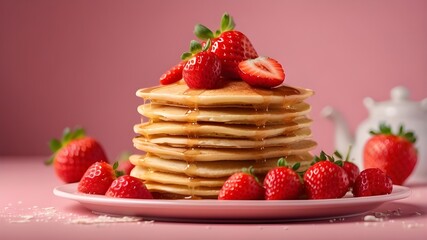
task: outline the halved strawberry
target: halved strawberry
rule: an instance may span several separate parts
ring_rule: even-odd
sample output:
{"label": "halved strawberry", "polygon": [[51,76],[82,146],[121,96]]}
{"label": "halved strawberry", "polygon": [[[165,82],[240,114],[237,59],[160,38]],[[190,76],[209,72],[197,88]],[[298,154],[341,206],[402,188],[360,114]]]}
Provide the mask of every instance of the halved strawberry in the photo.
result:
{"label": "halved strawberry", "polygon": [[285,74],[282,65],[278,61],[268,57],[259,57],[254,59],[250,59],[240,62],[238,66],[238,72],[241,78],[250,85],[256,87],[267,88],[271,88],[279,85],[283,82],[285,78]]}
{"label": "halved strawberry", "polygon": [[182,72],[184,67],[187,62],[188,61],[181,61],[180,63],[174,66],[162,75],[159,80],[162,85],[166,85],[171,84],[178,81],[182,79]]}

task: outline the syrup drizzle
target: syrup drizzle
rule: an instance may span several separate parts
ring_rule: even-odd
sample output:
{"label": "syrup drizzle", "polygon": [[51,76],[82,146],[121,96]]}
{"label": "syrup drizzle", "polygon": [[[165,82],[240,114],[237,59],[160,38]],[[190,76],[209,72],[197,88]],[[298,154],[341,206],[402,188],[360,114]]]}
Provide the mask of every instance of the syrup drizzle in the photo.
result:
{"label": "syrup drizzle", "polygon": [[[184,151],[184,159],[187,164],[184,171],[188,178],[188,188],[190,193],[188,196],[184,196],[185,199],[201,199],[194,194],[200,181],[194,177],[197,170],[197,161],[195,161],[200,153],[200,148],[198,139],[199,135],[197,132],[199,125],[198,119],[199,115],[199,96],[206,90],[200,90],[188,89],[183,93],[185,96],[185,106],[189,106],[189,107],[185,114],[187,122],[186,126],[187,144],[187,150]],[[260,115],[269,115],[273,96],[283,96],[283,102],[279,105],[274,105],[274,108],[280,108],[291,109],[293,105],[299,101],[298,98],[286,97],[287,96],[302,94],[299,90],[288,86],[283,86],[271,90],[252,88],[251,90],[262,97],[262,103],[253,105],[252,106],[255,112],[260,113]],[[267,118],[261,118],[263,119],[258,119],[253,123],[256,127],[256,131],[255,136],[251,138],[260,142],[256,144],[258,149],[261,150],[254,157],[258,164],[263,165],[268,161],[262,152],[265,148],[265,136],[264,131],[268,123]],[[148,98],[144,98],[144,105],[151,107],[151,105],[152,99]],[[150,124],[161,120],[151,116],[149,118]],[[153,91],[156,88],[148,88],[139,91],[146,93]],[[149,134],[144,134],[145,138],[149,139]],[[186,84],[183,82],[178,82],[177,85]],[[147,152],[147,156],[151,155]],[[150,168],[148,172],[152,171]]]}

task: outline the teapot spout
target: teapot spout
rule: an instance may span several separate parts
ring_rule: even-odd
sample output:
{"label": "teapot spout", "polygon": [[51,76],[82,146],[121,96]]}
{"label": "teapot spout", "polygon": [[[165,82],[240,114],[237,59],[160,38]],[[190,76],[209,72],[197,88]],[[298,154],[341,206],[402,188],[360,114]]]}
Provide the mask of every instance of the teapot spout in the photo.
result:
{"label": "teapot spout", "polygon": [[335,125],[335,149],[342,153],[346,153],[347,152],[350,145],[353,145],[354,141],[354,137],[351,133],[346,121],[345,120],[342,115],[339,111],[330,106],[326,106],[321,112],[322,116],[332,121]]}

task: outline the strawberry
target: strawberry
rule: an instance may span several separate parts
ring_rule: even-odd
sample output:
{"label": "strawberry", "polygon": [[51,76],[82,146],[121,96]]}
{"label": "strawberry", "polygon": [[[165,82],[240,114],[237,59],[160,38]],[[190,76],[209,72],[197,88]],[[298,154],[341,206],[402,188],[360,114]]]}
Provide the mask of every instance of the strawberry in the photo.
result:
{"label": "strawberry", "polygon": [[162,85],[166,85],[171,84],[178,81],[182,79],[182,72],[185,65],[187,61],[181,61],[181,62],[174,66],[162,75],[159,80]]}
{"label": "strawberry", "polygon": [[344,169],[338,165],[340,161],[335,162],[335,160],[333,157],[326,154],[322,151],[319,158],[316,155],[315,159],[314,164],[308,168],[303,177],[307,196],[311,199],[319,199],[340,198],[345,195],[349,188],[349,182],[348,177]]}
{"label": "strawberry", "polygon": [[257,58],[259,56],[247,36],[238,31],[234,30],[235,24],[233,19],[227,12],[222,16],[220,29],[213,33],[210,29],[203,25],[199,24],[196,25],[194,31],[195,35],[200,39],[205,41],[209,39],[213,42],[210,51],[216,54],[222,63],[222,76],[227,79],[238,79],[239,77],[237,67],[240,62],[247,59]]}
{"label": "strawberry", "polygon": [[131,154],[128,152],[123,152],[118,158],[117,160],[118,164],[117,170],[124,173],[122,174],[124,175],[130,175],[131,170],[135,167],[130,161],[129,158]]}
{"label": "strawberry", "polygon": [[297,162],[292,168],[288,167],[283,157],[278,160],[278,167],[272,169],[265,175],[263,186],[264,184],[265,192],[264,198],[267,200],[286,200],[295,199],[299,198],[303,190],[303,186],[302,181],[300,177],[296,171],[300,166]]}
{"label": "strawberry", "polygon": [[393,184],[402,185],[410,175],[414,169],[417,162],[417,151],[414,145],[416,138],[413,132],[405,132],[403,125],[401,125],[397,134],[393,134],[390,126],[384,123],[381,123],[378,132],[372,131],[370,132],[373,136],[367,141],[364,147],[363,158],[364,156],[364,168],[378,168],[385,172],[389,176],[391,177]]}
{"label": "strawberry", "polygon": [[221,70],[221,63],[218,58],[215,54],[206,50],[211,45],[209,40],[203,49],[201,44],[193,40],[190,45],[190,52],[184,53],[182,56],[183,59],[188,61],[185,65],[182,74],[185,81],[189,88],[194,89],[213,89],[222,87],[224,84],[223,78],[220,78]]}
{"label": "strawberry", "polygon": [[116,178],[116,176],[122,175],[122,172],[117,171],[118,161],[112,166],[106,162],[96,162],[89,167],[81,179],[78,185],[78,191],[83,193],[104,195],[113,182]]}
{"label": "strawberry", "polygon": [[48,165],[53,163],[56,174],[61,180],[67,183],[78,182],[82,177],[88,168],[94,163],[99,161],[102,162],[108,162],[107,157],[101,145],[93,138],[86,136],[84,129],[80,128],[73,131],[66,127],[61,140],[55,139],[51,140],[50,147],[53,152],[53,154],[49,160],[45,162]]}
{"label": "strawberry", "polygon": [[268,57],[257,57],[259,58],[244,60],[238,64],[238,72],[241,78],[250,85],[254,87],[271,88],[279,85],[283,82],[285,78],[285,74],[283,69],[280,63],[273,59]]}
{"label": "strawberry", "polygon": [[123,175],[114,180],[109,188],[105,194],[105,195],[109,197],[124,198],[150,199],[154,199],[151,194],[146,187],[142,180],[132,176],[128,175]]}
{"label": "strawberry", "polygon": [[264,190],[258,180],[253,174],[253,168],[248,168],[250,169],[245,169],[241,172],[235,173],[228,178],[220,190],[218,198],[220,200],[258,200],[263,199],[264,195]]}
{"label": "strawberry", "polygon": [[393,184],[391,178],[384,173],[384,172],[377,168],[367,168],[360,173],[355,182],[353,188],[352,192],[355,197],[371,196],[375,195],[379,195],[390,194],[393,188]]}
{"label": "strawberry", "polygon": [[352,162],[349,161],[349,158],[351,150],[351,146],[350,146],[345,159],[343,160],[342,155],[337,151],[334,152],[334,155],[343,161],[342,164],[342,168],[344,169],[347,174],[349,181],[349,189],[351,189],[352,188],[355,181],[355,180],[360,173],[360,171],[357,165]]}

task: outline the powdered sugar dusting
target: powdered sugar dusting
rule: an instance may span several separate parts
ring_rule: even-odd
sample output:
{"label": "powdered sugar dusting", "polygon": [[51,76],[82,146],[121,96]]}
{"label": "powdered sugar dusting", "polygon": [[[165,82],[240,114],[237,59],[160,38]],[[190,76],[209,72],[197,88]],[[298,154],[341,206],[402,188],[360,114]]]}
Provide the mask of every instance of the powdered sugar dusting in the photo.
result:
{"label": "powdered sugar dusting", "polygon": [[[127,223],[134,222],[138,222],[142,221],[142,218],[136,217],[124,216],[116,217],[104,215],[95,215],[83,216],[80,214],[68,213],[59,211],[54,207],[40,207],[38,206],[24,207],[21,200],[14,204],[10,203],[1,209],[0,210],[0,221],[5,221],[12,224],[23,224],[37,222],[43,223],[47,223],[58,222],[66,224],[81,224],[85,225],[94,224]],[[152,223],[152,221],[148,221],[148,223]]]}

